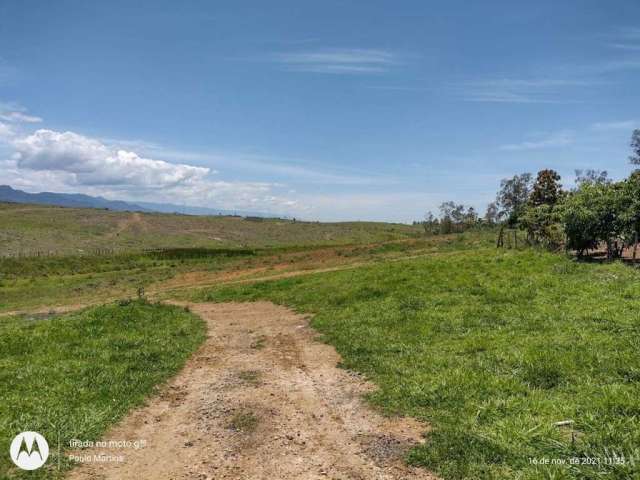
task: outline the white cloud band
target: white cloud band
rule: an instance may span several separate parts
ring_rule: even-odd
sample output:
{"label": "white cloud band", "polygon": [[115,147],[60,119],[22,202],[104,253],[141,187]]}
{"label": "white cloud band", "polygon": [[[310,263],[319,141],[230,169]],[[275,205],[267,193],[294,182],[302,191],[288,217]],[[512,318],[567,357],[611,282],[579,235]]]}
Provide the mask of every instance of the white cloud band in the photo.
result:
{"label": "white cloud band", "polygon": [[56,191],[98,194],[118,199],[155,201],[230,209],[246,209],[268,212],[303,208],[293,199],[275,195],[273,191],[276,185],[263,182],[230,182],[211,178],[214,173],[210,168],[169,162],[145,157],[135,152],[112,146],[102,141],[72,132],[60,132],[47,129],[40,129],[28,135],[17,133],[11,125],[0,122],[0,141],[14,151],[11,159],[0,163],[0,169],[4,182],[31,190],[51,189]]}
{"label": "white cloud band", "polygon": [[117,185],[138,186],[148,188],[164,188],[199,180],[205,177],[209,172],[208,168],[177,164],[140,157],[134,152],[123,150],[115,151],[98,141],[72,132],[56,132],[51,130],[41,129],[28,136],[16,139],[12,143],[16,151],[15,158],[19,167],[35,170],[49,170],[66,172],[74,174],[78,185]]}

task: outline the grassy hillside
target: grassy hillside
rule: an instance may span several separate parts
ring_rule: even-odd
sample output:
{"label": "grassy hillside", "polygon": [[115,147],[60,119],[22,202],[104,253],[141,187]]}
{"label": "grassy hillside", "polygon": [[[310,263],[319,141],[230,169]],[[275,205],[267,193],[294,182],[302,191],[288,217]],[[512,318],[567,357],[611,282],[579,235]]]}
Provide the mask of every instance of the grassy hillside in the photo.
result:
{"label": "grassy hillside", "polygon": [[197,300],[214,301],[267,299],[316,314],[312,323],[342,355],[344,366],[363,372],[381,388],[369,398],[384,410],[421,418],[433,425],[426,444],[412,451],[408,460],[438,472],[444,479],[619,479],[640,478],[640,326],[640,271],[618,264],[602,265],[578,263],[562,256],[534,251],[497,251],[492,247],[472,251],[449,251],[436,256],[379,264],[350,270],[251,284],[205,289],[190,295]]}
{"label": "grassy hillside", "polygon": [[138,288],[145,288],[153,283],[169,279],[177,274],[194,270],[217,271],[248,258],[253,258],[255,254],[252,250],[237,249],[226,251],[217,249],[204,252],[208,255],[191,257],[186,255],[181,255],[179,250],[174,254],[158,253],[154,252],[107,255],[50,256],[18,258],[0,258],[0,312],[33,307],[78,304],[91,304],[116,298],[136,296]]}
{"label": "grassy hillside", "polygon": [[168,214],[115,212],[96,209],[81,209],[47,206],[0,203],[0,256],[11,254],[41,251],[62,254],[76,254],[90,252],[95,249],[139,250],[151,248],[203,247],[210,248],[248,247],[365,243],[407,238],[421,234],[421,228],[407,225],[370,222],[320,223],[270,219],[266,220],[235,217],[209,217]]}
{"label": "grassy hillside", "polygon": [[119,298],[136,296],[138,288],[143,287],[148,295],[154,296],[169,289],[182,288],[275,275],[299,274],[314,270],[334,269],[419,255],[431,255],[447,250],[471,249],[493,243],[495,233],[488,230],[461,235],[438,236],[402,241],[368,244],[342,245],[327,247],[278,247],[255,249],[213,249],[205,250],[179,249],[157,252],[99,255],[50,256],[15,258],[0,258],[0,313],[36,309],[47,311],[58,306],[94,304]]}
{"label": "grassy hillside", "polygon": [[14,466],[7,454],[0,455],[0,478],[58,478],[62,472],[58,471],[58,459],[63,471],[68,467],[66,458],[57,458],[58,438],[63,452],[70,439],[97,440],[105,430],[133,407],[140,404],[153,388],[176,372],[204,338],[204,324],[199,318],[180,308],[136,302],[99,307],[59,317],[29,316],[0,319],[0,444],[9,445],[12,438],[21,431],[31,430],[41,432],[50,444],[50,459],[45,468],[32,472],[21,471]]}

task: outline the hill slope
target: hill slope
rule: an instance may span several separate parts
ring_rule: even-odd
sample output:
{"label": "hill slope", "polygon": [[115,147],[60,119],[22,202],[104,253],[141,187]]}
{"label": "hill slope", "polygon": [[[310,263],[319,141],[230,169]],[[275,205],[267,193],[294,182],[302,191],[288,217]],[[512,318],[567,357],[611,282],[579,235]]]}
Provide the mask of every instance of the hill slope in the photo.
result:
{"label": "hill slope", "polygon": [[118,211],[147,211],[147,209],[137,205],[122,201],[116,201],[108,200],[102,197],[94,197],[82,194],[73,194],[46,192],[36,193],[30,193],[15,189],[7,185],[0,185],[0,202],[7,202],[29,204],[37,204],[84,208],[106,208]]}
{"label": "hill slope", "polygon": [[80,194],[56,193],[52,192],[30,193],[15,189],[7,185],[0,185],[0,202],[31,204],[37,204],[57,206],[83,208],[100,208],[119,211],[159,212],[166,213],[179,213],[193,215],[234,215],[267,217],[272,215],[262,212],[225,210],[203,207],[147,202],[139,202],[133,203]]}
{"label": "hill slope", "polygon": [[71,254],[83,253],[95,249],[141,250],[148,248],[190,247],[222,248],[246,246],[255,247],[330,244],[365,243],[406,238],[418,235],[421,231],[418,227],[406,225],[370,222],[322,223],[310,222],[300,222],[278,219],[247,218],[223,216],[194,216],[141,212],[118,212],[95,209],[0,203],[0,256],[31,253],[38,251]]}

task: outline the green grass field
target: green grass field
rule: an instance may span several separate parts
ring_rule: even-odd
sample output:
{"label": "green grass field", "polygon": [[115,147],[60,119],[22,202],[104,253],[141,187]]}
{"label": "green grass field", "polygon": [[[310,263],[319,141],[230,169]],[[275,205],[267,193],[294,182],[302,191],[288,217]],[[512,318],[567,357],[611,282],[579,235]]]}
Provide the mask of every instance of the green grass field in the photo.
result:
{"label": "green grass field", "polygon": [[0,478],[48,479],[61,477],[69,466],[63,456],[58,458],[58,443],[63,452],[71,439],[96,441],[114,423],[132,408],[138,405],[161,384],[179,369],[204,338],[204,324],[199,318],[179,308],[136,301],[98,307],[67,315],[54,317],[41,316],[5,317],[0,320],[0,443],[5,447],[18,432],[29,430],[38,431],[44,435],[50,446],[50,457],[45,468],[31,472],[19,470],[14,466],[6,452],[0,455]]}
{"label": "green grass field", "polygon": [[[492,247],[469,251],[449,251],[439,256],[363,267],[359,269],[245,285],[202,290],[190,294],[195,301],[214,301],[267,299],[315,314],[313,324],[342,355],[344,367],[364,373],[380,387],[369,399],[388,413],[415,416],[433,425],[425,445],[411,451],[408,461],[430,468],[446,479],[621,479],[640,478],[640,273],[620,264],[601,265],[577,263],[563,256],[536,251],[497,251]],[[535,465],[544,462],[567,462],[563,465]],[[575,422],[564,426],[554,425],[567,420]]]}
{"label": "green grass field", "polygon": [[[0,316],[0,443],[6,443],[17,431],[31,429],[61,439],[96,438],[178,369],[203,338],[204,324],[183,309],[141,302],[112,303],[114,296],[133,297],[138,286],[148,286],[183,274],[214,274],[214,277],[194,277],[197,280],[177,290],[160,291],[157,297],[199,301],[270,300],[313,315],[313,325],[343,356],[343,366],[364,373],[380,388],[368,398],[386,413],[414,416],[432,425],[425,444],[411,451],[406,460],[439,473],[443,479],[640,479],[640,271],[620,264],[579,263],[566,256],[531,249],[495,250],[495,231],[479,230],[455,235],[319,247],[304,242],[265,247],[0,259],[0,311],[37,308],[67,303],[111,303],[68,315]],[[216,278],[215,275],[243,272],[251,278],[291,269],[301,272],[328,267],[348,268],[271,281],[198,288],[198,278]],[[357,241],[386,240],[388,225]],[[7,459],[0,460],[0,474],[19,476]],[[56,462],[38,478],[56,474]],[[252,222],[251,228],[258,229],[270,222]]]}
{"label": "green grass field", "polygon": [[15,258],[0,258],[0,312],[46,305],[59,305],[83,303],[94,304],[101,300],[109,300],[115,298],[136,296],[138,287],[145,287],[154,282],[168,279],[179,273],[195,269],[199,270],[216,271],[244,259],[254,257],[256,252],[241,249],[229,250],[217,249],[203,252],[199,255],[185,255],[181,250],[172,254],[146,253],[134,253],[92,256],[87,255]]}

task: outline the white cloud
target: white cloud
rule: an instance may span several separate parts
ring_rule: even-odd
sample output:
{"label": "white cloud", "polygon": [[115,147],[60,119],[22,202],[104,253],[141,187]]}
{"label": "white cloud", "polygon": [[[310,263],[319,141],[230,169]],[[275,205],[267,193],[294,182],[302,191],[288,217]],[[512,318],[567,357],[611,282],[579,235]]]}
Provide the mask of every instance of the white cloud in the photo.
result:
{"label": "white cloud", "polygon": [[28,114],[26,109],[19,104],[12,102],[0,102],[0,120],[13,123],[37,123],[42,122],[42,118]]}
{"label": "white cloud", "polygon": [[362,74],[381,73],[387,71],[390,67],[399,63],[396,55],[386,50],[368,49],[329,49],[313,51],[289,53],[280,53],[273,56],[276,62],[287,65],[289,69],[306,72],[336,74]]}
{"label": "white cloud", "polygon": [[141,140],[111,139],[100,139],[103,143],[121,148],[130,148],[155,158],[160,158],[174,162],[206,162],[221,169],[231,169],[252,175],[261,174],[269,176],[278,175],[279,178],[304,181],[312,184],[351,185],[363,185],[386,184],[397,182],[388,176],[374,175],[370,171],[356,170],[350,168],[334,166],[330,167],[325,164],[314,164],[305,160],[272,156],[254,153],[226,152],[211,152],[180,150]]}
{"label": "white cloud", "polygon": [[622,50],[635,51],[640,51],[640,44],[622,43],[613,43],[609,45],[614,48]]}
{"label": "white cloud", "polygon": [[15,133],[12,127],[2,122],[0,122],[0,140],[6,140],[14,136]]}
{"label": "white cloud", "polygon": [[636,120],[627,120],[623,121],[598,122],[591,125],[591,129],[597,131],[625,130],[629,131],[639,127],[640,123]]}
{"label": "white cloud", "polygon": [[505,151],[512,151],[535,150],[540,149],[561,147],[570,145],[574,143],[575,137],[573,133],[569,131],[561,131],[542,137],[531,140],[513,144],[508,144],[500,146],[499,149]]}
{"label": "white cloud", "polygon": [[[365,220],[378,221],[382,218],[392,221],[409,223],[413,221],[422,219],[427,211],[438,212],[439,206],[444,200],[451,200],[476,207],[480,212],[486,204],[493,200],[495,194],[493,188],[489,192],[469,190],[457,195],[446,188],[440,189],[436,187],[423,191],[413,191],[409,189],[405,191],[365,192],[352,191],[346,192],[318,193],[308,193],[302,194],[301,199],[306,205],[312,205],[310,211],[312,215],[338,221],[344,221]],[[451,178],[458,178],[460,175],[451,175]]]}
{"label": "white cloud", "polygon": [[632,70],[640,70],[640,59],[630,58],[624,58],[620,59],[611,60],[585,67],[583,70],[585,74],[603,75],[608,74],[612,74],[618,72]]}
{"label": "white cloud", "polygon": [[37,123],[42,122],[42,118],[35,116],[29,115],[25,113],[18,111],[9,111],[11,112],[0,113],[0,119],[10,122],[23,123]]}
{"label": "white cloud", "polygon": [[59,132],[41,129],[28,136],[16,139],[11,143],[16,151],[15,157],[19,167],[35,170],[48,170],[72,173],[79,185],[118,185],[137,186],[147,188],[164,188],[201,179],[209,173],[209,169],[181,164],[171,164],[167,162],[140,157],[134,152],[123,150],[113,151],[99,141],[71,132]]}
{"label": "white cloud", "polygon": [[640,28],[636,26],[632,27],[623,27],[619,29],[620,35],[623,38],[629,39],[636,40],[640,41]]}
{"label": "white cloud", "polygon": [[640,128],[640,121],[636,120],[624,120],[618,121],[597,122],[579,129],[569,130],[563,130],[546,134],[540,134],[530,135],[528,140],[516,143],[501,145],[498,149],[504,151],[516,151],[537,150],[551,148],[559,148],[578,144],[583,148],[596,145],[604,140],[609,141],[613,135],[615,137],[620,134],[624,133],[630,135],[632,130],[636,128]]}
{"label": "white cloud", "polygon": [[215,158],[216,161],[223,163],[233,163],[234,167],[253,172],[260,172],[271,175],[277,174],[281,178],[303,180],[311,184],[324,185],[363,185],[388,184],[396,181],[386,176],[376,176],[368,172],[362,172],[344,171],[344,169],[334,169],[333,173],[325,167],[292,160],[278,159],[260,155],[231,155]]}
{"label": "white cloud", "polygon": [[613,41],[607,45],[620,50],[635,51],[640,51],[640,28],[636,27],[624,27],[619,29],[612,37]]}
{"label": "white cloud", "polygon": [[582,80],[577,80],[553,78],[524,79],[508,78],[498,78],[496,79],[481,80],[461,83],[454,86],[455,92],[463,99],[467,101],[478,102],[505,103],[571,103],[563,93],[569,88],[591,86],[593,82]]}
{"label": "white cloud", "polygon": [[5,183],[32,191],[78,192],[125,200],[155,201],[231,209],[250,209],[256,211],[276,212],[303,211],[305,207],[292,198],[276,194],[277,185],[264,182],[232,182],[212,178],[214,172],[209,168],[148,158],[133,151],[112,147],[99,140],[71,132],[59,132],[42,128],[28,135],[16,136],[10,126],[0,123],[0,139],[14,152],[11,159],[0,162],[0,175]]}
{"label": "white cloud", "polygon": [[605,36],[607,46],[618,50],[617,54],[608,55],[604,60],[587,63],[575,63],[568,61],[545,67],[544,74],[525,78],[501,77],[478,79],[454,84],[450,87],[454,94],[466,101],[498,103],[542,104],[547,103],[576,103],[575,97],[584,89],[606,85],[610,82],[609,78],[623,72],[640,70],[640,59],[636,53],[640,51],[640,27],[625,27]]}

